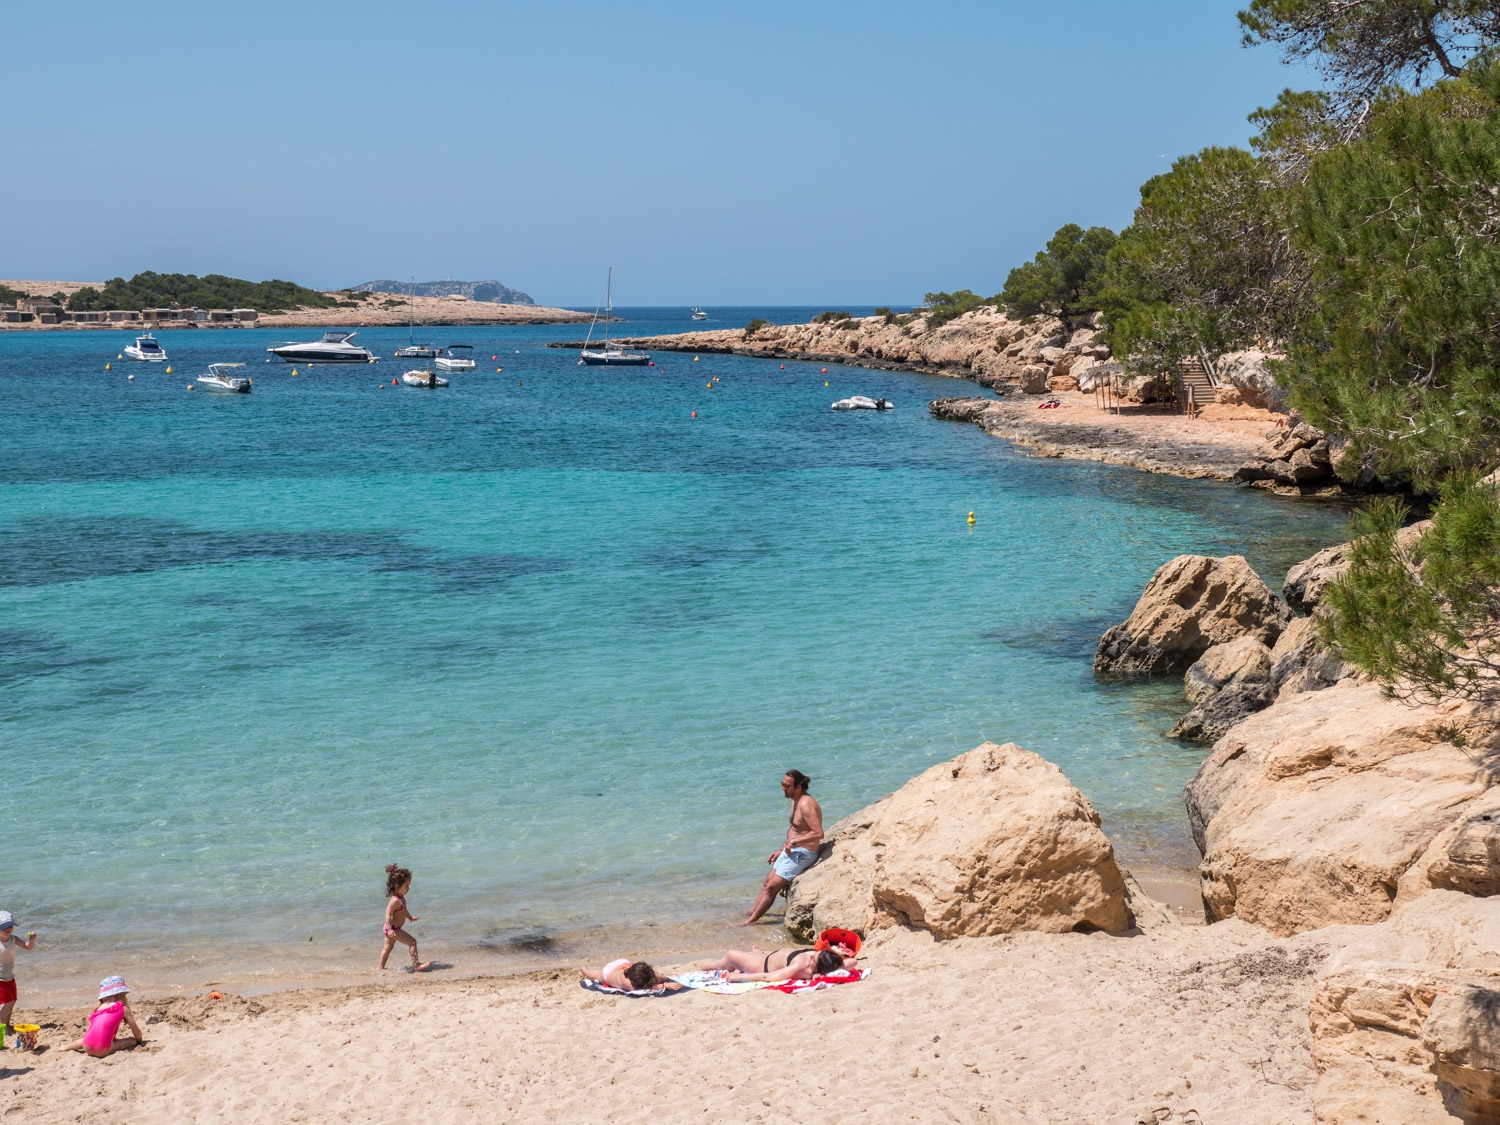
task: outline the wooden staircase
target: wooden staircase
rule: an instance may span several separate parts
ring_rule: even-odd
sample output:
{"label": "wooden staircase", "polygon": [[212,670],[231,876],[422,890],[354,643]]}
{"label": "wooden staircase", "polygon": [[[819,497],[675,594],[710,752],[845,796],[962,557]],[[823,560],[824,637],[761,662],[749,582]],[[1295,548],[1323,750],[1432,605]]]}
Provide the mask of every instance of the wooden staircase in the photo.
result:
{"label": "wooden staircase", "polygon": [[1215,399],[1215,384],[1201,359],[1194,358],[1183,361],[1179,369],[1178,378],[1180,403],[1185,412],[1191,415],[1201,406],[1213,403]]}

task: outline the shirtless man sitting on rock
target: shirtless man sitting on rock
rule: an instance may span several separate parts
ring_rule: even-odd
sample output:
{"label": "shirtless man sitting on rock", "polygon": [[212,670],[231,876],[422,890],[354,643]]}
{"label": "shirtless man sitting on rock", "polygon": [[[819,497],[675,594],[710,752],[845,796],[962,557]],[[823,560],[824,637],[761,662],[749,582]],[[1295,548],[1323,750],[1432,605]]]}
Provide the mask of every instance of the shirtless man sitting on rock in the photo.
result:
{"label": "shirtless man sitting on rock", "polygon": [[745,924],[754,924],[771,906],[777,897],[793,880],[816,862],[823,835],[821,807],[808,791],[811,779],[798,770],[789,770],[782,780],[782,792],[793,804],[789,827],[782,848],[769,857],[768,862],[772,867]]}

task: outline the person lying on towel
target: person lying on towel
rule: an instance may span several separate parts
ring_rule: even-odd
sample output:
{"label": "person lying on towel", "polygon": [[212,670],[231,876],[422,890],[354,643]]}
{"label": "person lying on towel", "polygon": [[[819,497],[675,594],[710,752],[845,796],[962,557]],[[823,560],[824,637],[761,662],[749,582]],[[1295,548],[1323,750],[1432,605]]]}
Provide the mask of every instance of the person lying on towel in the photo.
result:
{"label": "person lying on towel", "polygon": [[582,977],[622,991],[651,991],[659,989],[674,991],[682,989],[683,985],[658,974],[651,965],[643,961],[632,962],[628,959],[620,958],[605,964],[600,970],[584,969],[580,970]]}
{"label": "person lying on towel", "polygon": [[693,962],[692,968],[697,971],[727,971],[729,982],[760,981],[771,983],[810,979],[845,969],[857,968],[857,957],[830,948],[821,950],[811,948],[781,949],[768,954],[755,947],[750,951],[728,950],[722,959]]}

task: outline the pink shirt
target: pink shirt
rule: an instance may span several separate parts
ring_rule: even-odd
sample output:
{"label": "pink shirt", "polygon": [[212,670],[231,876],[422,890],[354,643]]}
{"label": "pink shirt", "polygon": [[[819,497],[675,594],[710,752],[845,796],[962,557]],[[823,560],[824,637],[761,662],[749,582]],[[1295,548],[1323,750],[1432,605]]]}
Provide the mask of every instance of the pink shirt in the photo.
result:
{"label": "pink shirt", "polygon": [[124,1008],[123,1003],[116,1001],[94,1010],[89,1017],[89,1026],[82,1041],[88,1051],[102,1051],[108,1049],[113,1042],[123,1018]]}

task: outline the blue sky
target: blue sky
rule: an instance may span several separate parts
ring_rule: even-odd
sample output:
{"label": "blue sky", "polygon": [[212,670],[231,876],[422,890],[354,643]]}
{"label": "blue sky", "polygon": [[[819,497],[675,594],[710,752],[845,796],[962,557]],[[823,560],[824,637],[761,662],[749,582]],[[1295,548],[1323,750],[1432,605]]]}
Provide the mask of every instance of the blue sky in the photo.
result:
{"label": "blue sky", "polygon": [[1142,182],[1185,151],[1246,140],[1246,115],[1288,85],[1314,85],[1307,71],[1285,68],[1270,48],[1241,48],[1233,3],[1216,0],[1073,0],[905,5],[878,3],[330,3],[9,5],[0,42],[0,98],[6,106],[0,198],[0,277],[87,281],[149,269],[343,286],[378,277],[500,279],[549,304],[593,305],[607,263],[615,266],[618,304],[912,304],[927,290],[969,287],[988,295],[1062,223],[1126,225]]}

